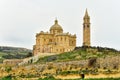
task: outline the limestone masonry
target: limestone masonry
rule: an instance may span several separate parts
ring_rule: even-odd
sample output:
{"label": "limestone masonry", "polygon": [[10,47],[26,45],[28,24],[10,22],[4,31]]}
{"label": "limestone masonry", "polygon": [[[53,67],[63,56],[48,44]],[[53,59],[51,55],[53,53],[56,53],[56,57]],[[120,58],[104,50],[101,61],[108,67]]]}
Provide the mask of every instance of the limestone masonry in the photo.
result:
{"label": "limestone masonry", "polygon": [[[36,55],[42,53],[61,53],[70,51],[74,50],[74,49],[76,46],[76,37],[75,33],[74,35],[71,35],[69,32],[65,33],[63,31],[62,27],[58,24],[58,20],[55,20],[55,22],[53,26],[51,26],[49,32],[45,32],[41,31],[41,32],[36,34],[36,43],[33,47],[33,54]],[[90,18],[88,14],[87,9],[84,17],[83,30],[83,46],[90,46]]]}
{"label": "limestone masonry", "polygon": [[83,19],[84,20],[83,25],[83,46],[91,46],[90,39],[90,16],[88,14],[87,9],[85,15]]}
{"label": "limestone masonry", "polygon": [[34,55],[36,55],[40,53],[61,53],[71,51],[76,47],[76,35],[71,35],[69,32],[65,33],[63,31],[62,27],[59,25],[57,20],[56,19],[54,25],[50,27],[50,32],[45,32],[41,31],[40,33],[36,34],[36,45],[33,46],[33,51]]}

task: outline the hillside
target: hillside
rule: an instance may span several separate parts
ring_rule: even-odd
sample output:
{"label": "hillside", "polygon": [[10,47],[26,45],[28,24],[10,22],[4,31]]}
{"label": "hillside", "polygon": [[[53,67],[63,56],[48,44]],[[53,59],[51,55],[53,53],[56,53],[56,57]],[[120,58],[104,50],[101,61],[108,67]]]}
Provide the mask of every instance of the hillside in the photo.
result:
{"label": "hillside", "polygon": [[[39,80],[37,79],[40,78],[40,80],[42,80],[41,77],[49,77],[51,76],[55,78],[55,79],[52,80],[60,79],[58,80],[63,79],[63,80],[67,79],[76,80],[80,78],[81,78],[81,74],[85,74],[85,78],[87,79],[91,78],[108,78],[110,76],[114,78],[119,78],[120,72],[120,51],[118,51],[114,49],[110,48],[96,47],[76,47],[75,50],[71,51],[72,52],[67,52],[60,54],[48,56],[42,57],[40,57],[38,61],[34,63],[31,57],[30,61],[26,61],[25,60],[25,65],[13,68],[14,69],[10,72],[12,73],[14,72],[13,76],[19,76],[19,78],[38,78],[35,80]],[[93,79],[95,80],[97,79]]]}
{"label": "hillside", "polygon": [[44,62],[42,63],[47,62],[60,62],[67,61],[82,60],[89,59],[94,57],[95,58],[99,58],[109,56],[120,56],[120,51],[116,50],[112,48],[108,48],[104,47],[106,48],[102,47],[88,47],[90,48],[86,47],[76,47],[75,50],[68,52],[63,53],[61,54],[49,56],[44,57],[39,59],[40,60],[36,63],[40,63]]}
{"label": "hillside", "polygon": [[[42,57],[38,57],[38,61],[37,62],[33,62],[36,57],[36,56],[29,58],[28,57],[29,61],[25,61],[23,65],[16,66],[11,69],[9,73],[6,71],[3,72],[7,74],[6,75],[11,73],[12,75],[13,76],[19,78],[18,80],[22,80],[23,79],[28,80],[26,79],[37,80],[42,80],[42,78],[44,78],[43,80],[48,80],[45,78],[51,78],[49,77],[55,78],[51,80],[58,80],[56,79],[63,80],[78,80],[81,78],[81,74],[84,74],[86,80],[90,78],[110,78],[110,76],[113,78],[118,78],[119,80],[120,70],[120,51],[111,48],[95,47],[76,47],[75,50],[69,52],[65,52],[65,53],[48,56]],[[3,71],[2,67],[0,68],[1,72]],[[96,80],[98,79],[93,79]]]}
{"label": "hillside", "polygon": [[7,59],[21,59],[27,57],[32,51],[32,50],[24,48],[15,47],[1,46],[0,47],[0,62],[2,62],[2,60]]}

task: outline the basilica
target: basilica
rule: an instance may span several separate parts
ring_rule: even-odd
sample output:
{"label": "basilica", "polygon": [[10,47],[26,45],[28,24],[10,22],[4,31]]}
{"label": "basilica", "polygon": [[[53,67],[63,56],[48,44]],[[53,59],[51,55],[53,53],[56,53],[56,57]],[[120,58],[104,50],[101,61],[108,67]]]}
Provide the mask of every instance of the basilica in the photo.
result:
{"label": "basilica", "polygon": [[76,47],[76,36],[75,34],[73,35],[72,36],[69,32],[65,33],[63,32],[63,28],[58,24],[58,20],[55,20],[54,25],[51,26],[49,32],[45,32],[41,31],[40,33],[36,34],[36,45],[33,46],[33,51],[34,55],[36,55],[40,53],[61,53],[71,51]]}
{"label": "basilica", "polygon": [[[63,30],[62,25],[61,27],[58,23],[58,22],[57,18],[54,22],[54,25],[51,26],[48,32],[41,31],[41,32],[36,34],[36,43],[33,47],[33,54],[36,55],[42,53],[61,53],[68,52],[74,50],[74,49],[76,46],[76,36],[75,34],[73,35],[68,32],[65,33]],[[86,9],[85,16],[83,18],[83,46],[90,46],[90,15],[89,17],[88,13]]]}

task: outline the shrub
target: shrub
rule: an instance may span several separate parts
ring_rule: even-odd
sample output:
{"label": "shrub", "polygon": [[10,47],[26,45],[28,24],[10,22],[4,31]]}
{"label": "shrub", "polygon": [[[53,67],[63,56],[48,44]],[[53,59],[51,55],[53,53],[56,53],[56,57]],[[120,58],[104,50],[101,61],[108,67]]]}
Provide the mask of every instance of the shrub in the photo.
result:
{"label": "shrub", "polygon": [[10,66],[6,66],[8,67],[5,67],[5,71],[9,73],[12,69]]}
{"label": "shrub", "polygon": [[7,75],[9,76],[6,76],[1,79],[0,80],[12,80],[12,76],[11,75]]}
{"label": "shrub", "polygon": [[57,58],[57,56],[52,56],[48,57],[46,61],[51,62],[51,61],[55,61]]}

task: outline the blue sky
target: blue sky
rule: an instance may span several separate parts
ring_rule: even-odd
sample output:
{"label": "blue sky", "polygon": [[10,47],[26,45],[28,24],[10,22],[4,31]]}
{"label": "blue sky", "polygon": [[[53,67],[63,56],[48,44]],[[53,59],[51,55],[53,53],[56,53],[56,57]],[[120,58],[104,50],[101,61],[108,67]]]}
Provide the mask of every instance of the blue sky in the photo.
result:
{"label": "blue sky", "polygon": [[86,9],[87,7],[91,20],[91,40],[92,46],[96,46],[111,47],[120,50],[120,46],[119,48],[120,42],[120,16],[120,8],[119,10],[120,4],[120,0],[0,0],[0,45],[3,46],[11,46],[24,47],[32,49],[32,47],[35,43],[35,35],[41,31],[49,31],[49,29],[54,23],[56,16],[60,24],[64,30],[64,32],[69,32],[77,35],[77,46],[81,46],[82,44],[82,31],[83,17]]}

